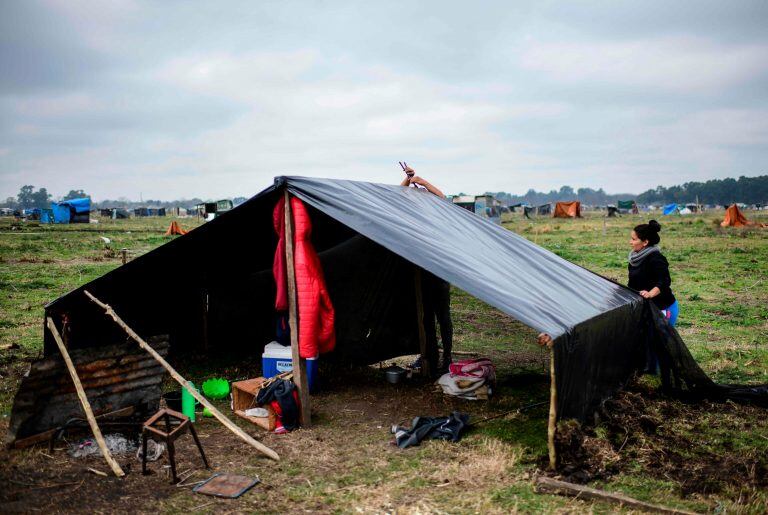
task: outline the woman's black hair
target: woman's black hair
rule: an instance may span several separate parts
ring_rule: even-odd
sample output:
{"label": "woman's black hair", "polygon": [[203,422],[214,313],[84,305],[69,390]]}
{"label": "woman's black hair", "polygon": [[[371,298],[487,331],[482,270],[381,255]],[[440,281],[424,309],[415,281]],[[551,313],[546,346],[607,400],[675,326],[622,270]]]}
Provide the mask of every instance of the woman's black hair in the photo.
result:
{"label": "woman's black hair", "polygon": [[641,241],[648,241],[650,245],[657,245],[660,241],[659,233],[661,229],[661,225],[655,220],[651,220],[646,224],[641,224],[634,227],[634,231]]}

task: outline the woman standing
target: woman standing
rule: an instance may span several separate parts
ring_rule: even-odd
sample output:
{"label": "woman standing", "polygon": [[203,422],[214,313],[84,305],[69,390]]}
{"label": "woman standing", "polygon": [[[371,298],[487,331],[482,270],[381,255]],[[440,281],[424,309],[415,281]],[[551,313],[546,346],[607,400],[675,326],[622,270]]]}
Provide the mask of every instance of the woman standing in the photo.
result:
{"label": "woman standing", "polygon": [[662,254],[658,246],[660,239],[659,233],[661,229],[660,223],[651,219],[649,223],[637,225],[631,233],[628,272],[629,278],[628,287],[638,291],[641,296],[647,299],[651,299],[662,312],[671,326],[675,326],[679,311],[678,304],[670,288],[671,284],[668,261]]}

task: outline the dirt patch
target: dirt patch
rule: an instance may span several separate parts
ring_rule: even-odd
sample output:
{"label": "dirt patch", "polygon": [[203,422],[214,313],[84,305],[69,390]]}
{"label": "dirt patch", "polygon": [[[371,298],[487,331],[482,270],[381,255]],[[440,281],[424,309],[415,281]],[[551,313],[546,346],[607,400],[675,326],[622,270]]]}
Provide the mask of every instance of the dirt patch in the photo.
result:
{"label": "dirt patch", "polygon": [[[731,403],[716,403],[704,402],[693,405],[662,397],[654,390],[636,385],[605,402],[599,413],[599,422],[592,426],[584,426],[572,421],[559,424],[557,442],[560,473],[569,480],[580,483],[608,477],[637,465],[653,477],[678,483],[680,495],[723,493],[727,491],[754,491],[768,487],[768,457],[763,449],[752,445],[742,436],[766,434],[765,412],[759,408]],[[754,427],[758,420],[762,427]]]}
{"label": "dirt patch", "polygon": [[[142,476],[139,462],[132,454],[117,458],[128,474],[124,479],[96,476],[86,471],[89,466],[105,472],[109,471],[101,458],[74,459],[68,456],[60,442],[52,454],[45,446],[19,451],[0,450],[0,485],[0,501],[4,512],[81,512],[86,504],[91,512],[216,512],[300,512],[324,513],[337,511],[382,512],[435,512],[451,508],[461,511],[503,512],[492,498],[492,491],[520,482],[516,468],[524,451],[520,445],[497,440],[472,430],[457,444],[437,441],[424,442],[421,446],[403,450],[392,445],[391,424],[408,424],[418,415],[443,415],[455,410],[466,412],[476,421],[508,410],[508,405],[495,402],[470,402],[448,397],[436,392],[429,381],[413,380],[396,385],[387,384],[379,370],[366,368],[323,375],[323,389],[313,396],[313,427],[284,435],[267,434],[235,418],[244,429],[280,454],[281,462],[272,462],[246,446],[218,423],[210,419],[200,419],[197,428],[213,470],[204,470],[191,438],[184,436],[178,441],[177,456],[179,474],[191,472],[190,483],[210,477],[214,472],[226,472],[260,477],[263,482],[238,500],[217,500],[192,493],[190,488],[169,485],[165,457],[150,465],[150,476]],[[7,428],[7,419],[0,421],[0,434]],[[226,400],[219,406],[228,413]],[[468,489],[479,493],[467,497]]]}

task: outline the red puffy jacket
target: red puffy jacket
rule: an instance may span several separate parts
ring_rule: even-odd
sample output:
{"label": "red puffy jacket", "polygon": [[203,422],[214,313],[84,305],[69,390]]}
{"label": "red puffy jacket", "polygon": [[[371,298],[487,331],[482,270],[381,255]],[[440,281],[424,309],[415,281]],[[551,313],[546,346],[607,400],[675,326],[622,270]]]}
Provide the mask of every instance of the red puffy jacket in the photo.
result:
{"label": "red puffy jacket", "polygon": [[[303,203],[297,197],[291,197],[291,208],[294,224],[294,263],[298,302],[299,336],[300,357],[305,358],[315,358],[321,353],[332,351],[335,347],[334,310],[325,282],[320,261],[310,241],[311,229],[311,220]],[[279,238],[273,265],[273,272],[277,285],[276,310],[283,311],[288,308],[288,302],[285,255],[284,198],[280,198],[273,211],[273,224]]]}

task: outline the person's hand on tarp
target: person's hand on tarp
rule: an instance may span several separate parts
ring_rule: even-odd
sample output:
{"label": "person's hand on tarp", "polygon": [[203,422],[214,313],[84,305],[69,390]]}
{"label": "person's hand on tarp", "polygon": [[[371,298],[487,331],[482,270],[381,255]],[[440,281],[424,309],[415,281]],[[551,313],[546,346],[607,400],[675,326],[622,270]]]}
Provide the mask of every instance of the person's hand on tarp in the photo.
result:
{"label": "person's hand on tarp", "polygon": [[537,342],[540,346],[550,348],[552,348],[553,344],[553,340],[551,336],[545,333],[540,333],[537,337]]}

